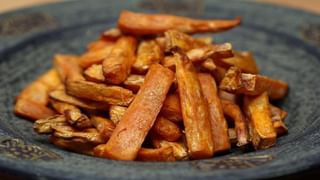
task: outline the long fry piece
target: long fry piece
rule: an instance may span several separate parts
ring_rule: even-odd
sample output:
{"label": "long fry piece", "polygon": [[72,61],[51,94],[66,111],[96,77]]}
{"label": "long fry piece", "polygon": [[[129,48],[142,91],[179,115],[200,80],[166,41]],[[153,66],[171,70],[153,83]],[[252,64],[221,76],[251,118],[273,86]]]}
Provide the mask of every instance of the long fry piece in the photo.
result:
{"label": "long fry piece", "polygon": [[149,71],[146,76],[145,81],[140,90],[136,96],[134,100],[126,111],[123,118],[118,124],[109,140],[107,144],[99,146],[95,149],[95,153],[97,156],[120,160],[133,160],[136,158],[140,148],[148,132],[151,128],[160,110],[167,93],[168,92],[174,78],[173,73],[169,70],[160,65],[156,64],[151,66]]}

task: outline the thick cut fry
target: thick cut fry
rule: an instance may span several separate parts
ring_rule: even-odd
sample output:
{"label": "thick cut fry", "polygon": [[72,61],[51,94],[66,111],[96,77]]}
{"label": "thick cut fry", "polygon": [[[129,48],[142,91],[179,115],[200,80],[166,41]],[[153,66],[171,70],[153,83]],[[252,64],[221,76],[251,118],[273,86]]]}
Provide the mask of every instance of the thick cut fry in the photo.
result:
{"label": "thick cut fry", "polygon": [[211,131],[210,116],[209,112],[208,105],[203,95],[198,77],[197,76],[195,69],[192,64],[187,57],[176,53],[174,55],[176,59],[176,77],[178,84],[179,94],[181,103],[181,107],[185,129],[187,144],[189,150],[189,154],[192,159],[200,159],[205,158],[212,157],[214,152],[214,144]]}
{"label": "thick cut fry", "polygon": [[117,105],[121,105],[128,106],[132,100],[134,96],[132,92],[130,90],[123,88],[119,86],[108,86],[104,84],[100,83],[96,83],[87,81],[69,81],[66,85],[66,93],[76,97],[88,99],[89,100],[103,102],[112,104]]}
{"label": "thick cut fry", "polygon": [[64,115],[56,115],[45,118],[36,120],[33,125],[33,129],[38,133],[41,134],[48,134],[53,132],[54,131],[53,127],[56,126],[66,126],[67,124],[67,123],[66,119]]}
{"label": "thick cut fry", "polygon": [[161,14],[146,14],[138,13],[127,11],[122,11],[118,20],[118,28],[123,32],[138,35],[142,35],[161,34],[170,29],[175,29],[182,32],[189,33],[212,32],[218,32],[227,30],[232,28],[240,24],[241,20],[238,18],[231,20],[202,20],[176,16]]}
{"label": "thick cut fry", "polygon": [[114,124],[118,124],[123,117],[123,116],[125,113],[127,109],[127,107],[120,106],[114,105],[112,105],[109,110],[109,115],[111,120]]}
{"label": "thick cut fry", "polygon": [[61,89],[62,90],[56,90],[49,93],[49,94],[52,99],[60,101],[66,103],[83,108],[93,110],[107,110],[109,106],[107,103],[93,101],[87,100],[82,99],[71,96],[65,93],[65,90]]}
{"label": "thick cut fry", "polygon": [[73,127],[80,129],[84,129],[92,127],[92,125],[91,121],[86,115],[81,113],[80,109],[73,109],[71,110],[67,110],[64,112],[67,122]]}
{"label": "thick cut fry", "polygon": [[233,66],[235,66],[241,69],[242,71],[243,72],[248,73],[255,74],[259,73],[259,71],[255,61],[251,52],[233,52],[234,56],[235,57],[221,59],[219,60],[226,64],[227,64],[228,67]]}
{"label": "thick cut fry", "polygon": [[85,142],[84,142],[80,139],[66,139],[53,136],[50,136],[50,142],[59,147],[63,149],[64,149],[78,153],[89,155],[93,156],[93,149],[95,146],[95,145]]}
{"label": "thick cut fry", "polygon": [[104,139],[108,140],[110,138],[115,127],[114,123],[110,120],[100,116],[91,116],[91,119],[92,123],[98,131],[103,137]]}
{"label": "thick cut fry", "polygon": [[156,41],[154,40],[145,40],[141,42],[140,41],[137,52],[137,57],[135,62],[132,67],[134,72],[138,73],[139,74],[145,74],[148,70],[151,64],[157,63],[161,62],[160,61],[163,57],[163,53],[160,47]]}
{"label": "thick cut fry", "polygon": [[137,158],[137,160],[142,161],[174,161],[176,160],[174,154],[173,148],[170,146],[160,148],[156,149],[141,148],[138,153]]}
{"label": "thick cut fry", "polygon": [[109,140],[107,144],[95,149],[95,153],[97,156],[120,160],[133,160],[135,159],[142,144],[147,134],[151,128],[154,123],[164,101],[167,93],[168,92],[174,78],[174,74],[169,70],[158,64],[153,64],[150,68],[146,76],[145,81],[137,95],[134,100],[126,111],[123,118],[118,124]]}
{"label": "thick cut fry", "polygon": [[160,136],[165,140],[172,142],[177,141],[182,135],[182,133],[180,129],[176,124],[165,118],[160,116],[161,117],[158,117],[153,126],[152,131]]}
{"label": "thick cut fry", "polygon": [[227,123],[224,117],[221,102],[219,98],[215,81],[211,76],[212,75],[203,73],[199,73],[198,76],[203,94],[208,103],[210,117],[211,129],[212,136],[214,144],[214,149],[215,153],[224,152],[230,150],[230,144],[228,134],[228,128]]}
{"label": "thick cut fry", "polygon": [[113,84],[119,84],[126,80],[128,76],[130,73],[131,68],[135,61],[135,52],[137,44],[136,40],[134,37],[128,36],[121,36],[123,37],[119,38],[109,54],[103,61],[103,71],[106,81],[107,82]]}
{"label": "thick cut fry", "polygon": [[84,71],[84,76],[86,80],[95,82],[100,83],[104,82],[105,80],[105,76],[104,78],[102,66],[101,64],[97,65],[98,64],[94,64],[88,68]]}
{"label": "thick cut fry", "polygon": [[234,121],[236,134],[237,136],[237,146],[241,147],[249,143],[249,134],[247,124],[245,117],[241,111],[240,107],[236,104],[230,101],[226,100],[221,100],[224,114],[229,117]]}
{"label": "thick cut fry", "polygon": [[67,78],[71,80],[83,79],[82,74],[81,76],[82,71],[80,67],[79,66],[79,59],[77,56],[71,55],[66,55],[58,54],[54,56],[54,65],[59,75],[62,82],[64,82],[68,79]]}
{"label": "thick cut fry", "polygon": [[54,110],[60,114],[65,114],[63,113],[67,110],[75,110],[80,109],[77,106],[67,103],[56,100],[51,98],[50,100],[50,104]]}
{"label": "thick cut fry", "polygon": [[171,94],[167,95],[167,96],[162,107],[161,111],[161,115],[170,120],[175,122],[179,122],[182,121],[182,115],[180,101],[179,94],[177,93],[173,94]]}
{"label": "thick cut fry", "polygon": [[106,57],[110,54],[114,46],[114,43],[108,43],[102,48],[97,49],[95,50],[89,51],[82,55],[79,60],[79,63],[82,68],[87,68],[94,64],[101,64]]}
{"label": "thick cut fry", "polygon": [[136,93],[136,91],[137,93],[144,82],[144,76],[140,75],[130,74],[132,75],[129,75],[127,79],[123,82],[123,86],[126,88],[131,90]]}
{"label": "thick cut fry", "polygon": [[34,121],[35,120],[49,117],[55,114],[55,112],[49,108],[42,104],[40,104],[30,100],[21,98],[18,98],[15,105],[14,109],[14,113],[19,116],[24,117],[26,118]]}
{"label": "thick cut fry", "polygon": [[253,96],[258,95],[266,91],[267,92],[270,99],[275,100],[283,98],[287,93],[288,91],[288,85],[286,82],[279,80],[275,80],[264,76],[252,74],[241,73],[241,71],[239,68],[232,66],[227,72],[220,85],[220,88],[229,92],[231,92],[239,94],[243,94]]}
{"label": "thick cut fry", "polygon": [[270,115],[269,102],[267,92],[265,92],[260,95],[255,97],[253,97],[245,96],[244,101],[244,109],[246,114],[249,118],[252,126],[252,142],[255,149],[265,149],[270,147],[274,145],[276,141],[276,133],[272,123],[272,120]]}

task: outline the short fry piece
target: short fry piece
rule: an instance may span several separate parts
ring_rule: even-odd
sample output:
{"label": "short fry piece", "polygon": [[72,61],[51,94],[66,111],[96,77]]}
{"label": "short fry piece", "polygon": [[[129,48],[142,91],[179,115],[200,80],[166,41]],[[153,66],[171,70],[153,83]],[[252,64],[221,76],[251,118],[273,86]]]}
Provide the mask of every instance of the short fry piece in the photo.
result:
{"label": "short fry piece", "polygon": [[230,66],[235,66],[241,69],[243,73],[244,72],[247,73],[256,74],[259,72],[258,68],[251,52],[233,52],[234,56],[235,57],[221,59],[222,62]]}
{"label": "short fry piece", "polygon": [[141,148],[138,153],[137,158],[137,160],[144,161],[174,161],[176,160],[174,154],[173,148],[170,146],[160,148],[156,149]]}
{"label": "short fry piece", "polygon": [[224,117],[222,105],[220,99],[219,99],[216,85],[215,81],[211,75],[203,73],[199,73],[198,76],[203,94],[208,103],[210,117],[211,129],[212,136],[214,144],[214,149],[215,153],[224,152],[230,150],[230,144],[228,134],[228,128],[226,120]]}
{"label": "short fry piece", "polygon": [[110,120],[100,116],[91,116],[91,120],[93,125],[95,126],[98,131],[103,137],[104,139],[108,140],[110,138],[115,127],[114,123]]}
{"label": "short fry piece", "polygon": [[220,88],[229,92],[233,92],[239,94],[251,95],[252,96],[258,95],[264,92],[265,91],[267,91],[269,97],[273,100],[281,99],[282,98],[287,94],[288,90],[288,84],[285,82],[280,80],[276,80],[269,78],[268,77],[259,75],[242,73],[240,69],[236,67],[231,67],[227,72],[225,76],[220,85]]}
{"label": "short fry piece", "polygon": [[82,68],[87,68],[94,64],[101,64],[105,58],[109,55],[112,50],[114,46],[114,43],[107,43],[109,44],[104,44],[106,45],[102,48],[97,49],[89,51],[82,55],[79,60],[79,63]]}
{"label": "short fry piece", "polygon": [[156,41],[154,40],[145,40],[141,42],[140,43],[138,47],[137,56],[135,63],[133,65],[133,71],[139,74],[145,74],[149,68],[151,64],[157,63],[161,62],[160,61],[163,57],[163,53],[160,47]]}
{"label": "short fry piece", "polygon": [[123,117],[123,116],[125,113],[127,109],[127,107],[120,106],[114,105],[112,105],[109,110],[109,115],[111,120],[114,124],[118,124]]}
{"label": "short fry piece", "polygon": [[246,113],[250,120],[250,122],[252,126],[252,142],[255,149],[265,149],[270,147],[274,145],[276,141],[276,133],[272,123],[272,120],[270,115],[269,102],[267,92],[265,92],[260,95],[255,97],[253,97],[245,96],[244,101],[244,109]]}
{"label": "short fry piece", "polygon": [[67,110],[64,112],[67,122],[73,127],[80,129],[84,129],[92,127],[92,125],[91,121],[86,115],[81,113],[80,109],[73,109],[71,110]]}
{"label": "short fry piece", "polygon": [[104,82],[105,80],[105,76],[104,78],[102,66],[101,64],[97,65],[98,64],[93,64],[93,65],[87,68],[84,72],[84,76],[86,79],[86,80],[95,82],[100,83]]}
{"label": "short fry piece", "polygon": [[56,115],[45,118],[36,120],[34,124],[33,123],[33,128],[37,133],[42,134],[48,134],[53,132],[54,131],[53,128],[55,126],[66,126],[67,124],[66,118],[62,115]]}
{"label": "short fry piece", "polygon": [[21,92],[18,96],[17,98],[17,102],[19,99],[23,99],[35,102],[40,105],[46,106],[48,104],[49,100],[48,94],[49,90],[48,86],[44,84],[37,80],[30,84],[24,89]]}
{"label": "short fry piece", "polygon": [[53,108],[54,110],[60,114],[65,114],[63,113],[67,110],[75,110],[79,108],[74,105],[67,103],[56,100],[55,100],[51,98],[50,100],[50,104]]}
{"label": "short fry piece", "polygon": [[150,68],[146,76],[145,81],[140,90],[136,96],[134,100],[126,111],[123,118],[118,124],[108,142],[106,145],[101,146],[95,150],[95,154],[101,157],[120,160],[134,160],[137,156],[139,150],[148,132],[151,128],[160,110],[167,93],[168,92],[174,78],[174,74],[169,70],[158,64],[153,64]]}
{"label": "short fry piece", "polygon": [[176,160],[188,160],[189,158],[186,145],[182,142],[170,142],[162,139],[156,136],[153,136],[152,142],[154,147],[156,148],[167,147],[172,147],[173,149],[174,156]]}
{"label": "short fry piece", "polygon": [[145,76],[132,74],[127,77],[127,78],[123,83],[124,87],[131,90],[136,93],[136,91],[137,93],[144,82],[144,77]]}
{"label": "short fry piece", "polygon": [[81,76],[82,71],[79,65],[79,59],[78,57],[73,55],[68,55],[58,54],[54,56],[54,66],[56,69],[59,75],[62,82],[66,82],[67,78],[70,80],[74,80],[83,79],[82,74]]}
{"label": "short fry piece", "polygon": [[205,158],[212,157],[214,152],[214,144],[212,136],[210,120],[210,116],[208,106],[201,89],[200,83],[195,70],[191,62],[187,57],[177,53],[174,54],[176,61],[176,79],[177,79],[182,112],[185,129],[187,143],[189,151],[189,154],[192,159],[200,159]]}
{"label": "short fry piece", "polygon": [[62,83],[59,76],[58,71],[55,69],[53,68],[49,70],[41,76],[40,77],[38,80],[39,81],[48,87],[49,92],[50,91],[54,89]]}
{"label": "short fry piece", "polygon": [[21,98],[18,98],[15,105],[14,109],[14,113],[19,116],[21,116],[34,121],[35,120],[49,117],[55,114],[55,112],[49,108],[44,105],[40,104],[30,100]]}
{"label": "short fry piece", "polygon": [[93,155],[93,149],[95,146],[95,145],[85,142],[84,142],[80,139],[66,139],[53,136],[50,136],[50,142],[59,147],[63,149],[64,149],[75,152],[88,155]]}
{"label": "short fry piece", "polygon": [[132,100],[134,95],[133,94],[130,90],[123,88],[119,86],[108,86],[104,84],[100,83],[96,83],[87,81],[69,81],[66,85],[66,91],[67,93],[76,97],[88,99],[89,100],[103,102],[112,104],[117,105],[121,105],[128,106]]}
{"label": "short fry piece", "polygon": [[134,64],[135,60],[135,52],[137,44],[136,40],[134,37],[128,36],[122,36],[122,37],[118,39],[108,56],[104,59],[102,64],[103,66],[103,72],[107,83],[115,84],[119,84],[126,80],[129,74],[130,74],[131,66]]}
{"label": "short fry piece", "polygon": [[144,35],[161,34],[170,29],[175,29],[182,32],[189,33],[212,32],[218,32],[227,30],[232,28],[240,24],[241,20],[238,18],[231,20],[202,20],[194,19],[183,17],[161,14],[146,14],[138,13],[127,11],[122,11],[118,20],[118,26],[121,31],[132,34],[139,35]]}
{"label": "short fry piece", "polygon": [[153,126],[152,131],[157,134],[159,135],[165,140],[172,142],[177,141],[182,135],[182,133],[180,129],[176,124],[165,118],[160,116],[161,117],[158,117]]}
{"label": "short fry piece", "polygon": [[173,94],[168,94],[165,100],[161,110],[161,114],[166,118],[172,121],[177,122],[182,121],[182,115],[180,101],[179,94],[177,93]]}

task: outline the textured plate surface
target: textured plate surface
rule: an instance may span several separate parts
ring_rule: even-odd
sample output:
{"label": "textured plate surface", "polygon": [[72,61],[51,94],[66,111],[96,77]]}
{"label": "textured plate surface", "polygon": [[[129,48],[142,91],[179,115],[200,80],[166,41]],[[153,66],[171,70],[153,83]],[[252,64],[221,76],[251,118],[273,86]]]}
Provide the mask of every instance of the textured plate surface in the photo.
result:
{"label": "textured plate surface", "polygon": [[[97,179],[174,179],[178,178],[193,179],[218,179],[225,178],[230,179],[266,177],[276,177],[304,170],[320,164],[320,113],[318,109],[320,104],[320,72],[319,27],[320,17],[300,11],[261,4],[239,1],[200,0],[196,2],[187,0],[173,2],[168,0],[158,1],[137,0],[125,2],[95,0],[97,1],[73,1],[64,3],[38,7],[0,15],[0,147],[0,169],[4,172],[13,173],[26,177],[36,178]],[[278,104],[290,113],[285,122],[289,129],[289,134],[278,139],[276,147],[265,150],[243,154],[237,150],[227,155],[204,160],[186,162],[166,163],[120,162],[85,156],[61,150],[53,146],[48,142],[47,137],[40,136],[33,132],[31,123],[15,116],[12,112],[15,97],[23,87],[49,68],[52,64],[51,59],[55,53],[73,53],[78,54],[84,51],[86,43],[97,38],[100,32],[115,25],[117,17],[121,9],[127,9],[145,12],[163,12],[205,18],[231,18],[242,15],[244,22],[240,27],[225,33],[214,35],[215,41],[220,42],[228,41],[233,43],[236,49],[243,50],[252,50],[263,74],[287,81],[290,86],[289,96]]]}

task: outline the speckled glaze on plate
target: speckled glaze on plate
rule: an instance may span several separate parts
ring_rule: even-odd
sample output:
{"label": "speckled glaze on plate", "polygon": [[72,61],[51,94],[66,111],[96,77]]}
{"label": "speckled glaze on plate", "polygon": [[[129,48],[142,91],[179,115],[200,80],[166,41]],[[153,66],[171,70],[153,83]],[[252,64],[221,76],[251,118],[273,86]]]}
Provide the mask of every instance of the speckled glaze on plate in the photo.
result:
{"label": "speckled glaze on plate", "polygon": [[[0,156],[0,172],[14,174],[19,177],[41,179],[173,179],[233,179],[266,178],[282,176],[308,169],[320,165],[320,110],[320,84],[320,51],[319,46],[320,20],[318,16],[301,11],[242,1],[231,1],[207,0],[193,1],[189,0],[171,1],[167,0],[157,1],[136,0],[128,1],[73,1],[21,10],[0,15]],[[51,58],[56,53],[73,53],[78,54],[84,51],[86,43],[98,37],[99,33],[108,28],[116,25],[117,16],[122,9],[146,12],[161,12],[205,18],[232,18],[236,16],[243,16],[243,22],[241,27],[213,36],[216,42],[228,41],[233,43],[235,48],[241,50],[252,50],[263,74],[287,81],[290,85],[290,92],[287,98],[277,104],[289,112],[286,122],[289,129],[289,134],[278,139],[276,146],[270,149],[242,154],[238,149],[225,156],[220,156],[210,159],[184,162],[166,163],[124,162],[114,161],[87,156],[62,150],[55,147],[48,142],[47,137],[37,135],[32,129],[32,123],[17,117],[12,113],[12,109],[15,97],[23,87],[49,68],[52,64]]]}

